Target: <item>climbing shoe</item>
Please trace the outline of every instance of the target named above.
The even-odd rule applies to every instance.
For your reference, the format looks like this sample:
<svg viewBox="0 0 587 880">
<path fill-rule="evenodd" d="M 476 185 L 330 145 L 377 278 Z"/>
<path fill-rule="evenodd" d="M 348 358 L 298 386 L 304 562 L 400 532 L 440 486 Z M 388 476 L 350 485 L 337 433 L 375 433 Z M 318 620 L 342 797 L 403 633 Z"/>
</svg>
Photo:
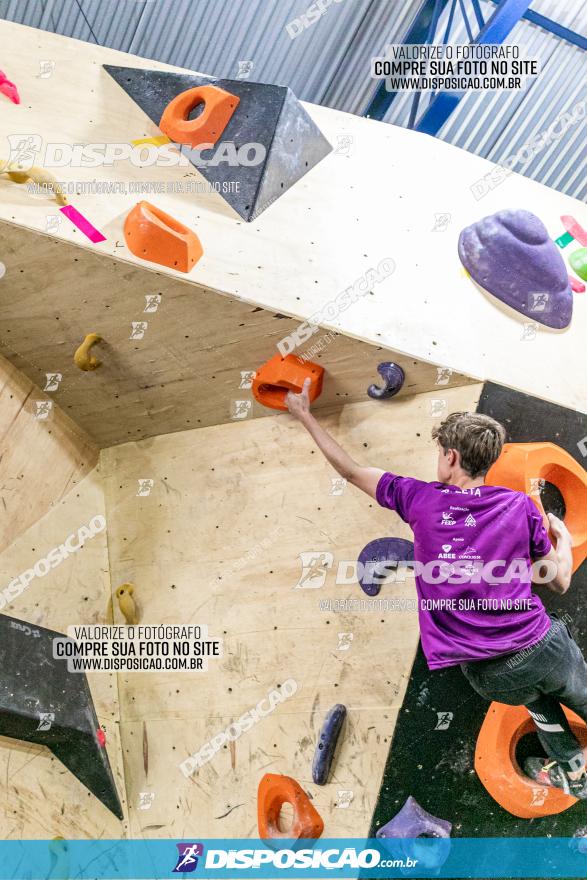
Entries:
<svg viewBox="0 0 587 880">
<path fill-rule="evenodd" d="M 570 779 L 566 771 L 555 761 L 548 759 L 531 757 L 524 762 L 524 772 L 531 779 L 541 785 L 556 787 L 561 789 L 567 794 L 579 799 L 587 799 L 587 772 L 576 780 Z"/>
</svg>

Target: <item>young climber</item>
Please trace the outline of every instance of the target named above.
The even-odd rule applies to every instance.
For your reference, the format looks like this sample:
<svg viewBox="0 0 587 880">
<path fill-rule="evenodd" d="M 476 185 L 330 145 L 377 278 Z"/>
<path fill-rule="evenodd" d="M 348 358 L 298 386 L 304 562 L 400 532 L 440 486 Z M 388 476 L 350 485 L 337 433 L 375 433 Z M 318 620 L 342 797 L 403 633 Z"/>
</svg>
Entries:
<svg viewBox="0 0 587 880">
<path fill-rule="evenodd" d="M 523 493 L 485 484 L 485 475 L 501 453 L 505 438 L 505 428 L 487 415 L 455 411 L 431 432 L 438 445 L 437 481 L 427 482 L 357 464 L 319 424 L 310 411 L 307 380 L 301 394 L 287 393 L 288 411 L 306 428 L 328 461 L 342 477 L 400 516 L 413 530 L 422 647 L 431 670 L 458 664 L 475 690 L 490 701 L 526 706 L 537 727 L 538 736 L 549 758 L 528 758 L 524 765 L 525 773 L 540 784 L 556 786 L 579 798 L 587 799 L 587 779 L 584 755 L 561 707 L 561 702 L 587 722 L 587 664 L 562 619 L 549 615 L 532 589 L 532 576 L 560 595 L 569 588 L 572 568 L 571 538 L 562 520 L 548 514 L 550 537 L 534 501 Z"/>
</svg>

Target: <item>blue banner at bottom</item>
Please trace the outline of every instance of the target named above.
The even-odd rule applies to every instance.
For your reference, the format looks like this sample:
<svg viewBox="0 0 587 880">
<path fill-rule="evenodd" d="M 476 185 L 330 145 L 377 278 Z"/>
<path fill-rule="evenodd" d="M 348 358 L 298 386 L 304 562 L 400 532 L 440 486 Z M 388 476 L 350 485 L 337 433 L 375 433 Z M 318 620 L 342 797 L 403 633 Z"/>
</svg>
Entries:
<svg viewBox="0 0 587 880">
<path fill-rule="evenodd" d="M 217 878 L 227 880 L 238 878 L 350 878 L 517 878 L 587 878 L 587 838 L 439 838 L 391 839 L 321 838 L 316 840 L 200 839 L 196 837 L 184 840 L 0 841 L 0 880 L 145 880 L 190 874 L 195 878 Z"/>
</svg>

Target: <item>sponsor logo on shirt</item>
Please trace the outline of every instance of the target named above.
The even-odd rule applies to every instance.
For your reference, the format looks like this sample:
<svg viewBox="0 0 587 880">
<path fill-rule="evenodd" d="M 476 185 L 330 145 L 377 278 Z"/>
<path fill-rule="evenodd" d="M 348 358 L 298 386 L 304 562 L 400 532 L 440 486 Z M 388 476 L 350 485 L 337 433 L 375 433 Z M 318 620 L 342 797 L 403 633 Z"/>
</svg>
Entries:
<svg viewBox="0 0 587 880">
<path fill-rule="evenodd" d="M 442 518 L 441 525 L 455 525 L 456 522 L 450 512 L 442 512 Z"/>
<path fill-rule="evenodd" d="M 469 545 L 464 551 L 460 553 L 460 558 L 465 559 L 480 559 L 481 557 L 477 552 L 474 546 Z"/>
<path fill-rule="evenodd" d="M 456 559 L 456 553 L 450 552 L 452 549 L 452 544 L 442 544 L 442 551 L 444 552 L 438 554 L 438 559 Z"/>
<path fill-rule="evenodd" d="M 468 507 L 457 506 L 451 505 L 450 508 L 450 510 L 461 511 L 467 512 L 469 509 Z"/>
<path fill-rule="evenodd" d="M 465 526 L 469 527 L 473 527 L 477 524 L 475 519 L 472 514 L 470 514 L 466 517 L 465 522 Z"/>
</svg>

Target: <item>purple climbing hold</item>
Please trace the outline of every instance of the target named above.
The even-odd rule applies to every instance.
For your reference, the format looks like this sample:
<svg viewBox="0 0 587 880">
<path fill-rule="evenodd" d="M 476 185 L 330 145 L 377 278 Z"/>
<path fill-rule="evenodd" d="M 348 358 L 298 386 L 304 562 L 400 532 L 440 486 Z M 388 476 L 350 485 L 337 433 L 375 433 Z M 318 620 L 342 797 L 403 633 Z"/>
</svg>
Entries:
<svg viewBox="0 0 587 880">
<path fill-rule="evenodd" d="M 440 837 L 449 838 L 452 828 L 452 823 L 434 816 L 429 813 L 420 806 L 413 796 L 409 796 L 400 811 L 388 822 L 376 832 L 376 838 L 416 838 L 421 836 Z"/>
<path fill-rule="evenodd" d="M 582 854 L 587 854 L 587 827 L 581 826 L 574 832 L 571 840 L 569 843 L 570 848 Z"/>
<path fill-rule="evenodd" d="M 416 859 L 420 869 L 437 873 L 450 854 L 451 844 L 450 836 L 453 824 L 445 820 L 435 817 L 422 808 L 413 797 L 409 796 L 401 810 L 387 823 L 376 832 L 376 839 L 396 842 L 388 844 L 394 857 L 401 856 Z"/>
<path fill-rule="evenodd" d="M 382 388 L 374 384 L 369 385 L 367 392 L 370 397 L 374 399 L 388 399 L 396 395 L 401 389 L 405 380 L 405 375 L 403 370 L 399 365 L 392 362 L 383 362 L 378 365 L 377 370 L 386 385 Z"/>
<path fill-rule="evenodd" d="M 385 537 L 373 540 L 364 547 L 359 556 L 359 582 L 364 592 L 368 595 L 373 596 L 378 594 L 384 579 L 399 562 L 414 562 L 414 544 L 408 540 L 392 537 Z"/>
<path fill-rule="evenodd" d="M 475 282 L 497 298 L 522 314 L 548 327 L 562 329 L 569 325 L 572 317 L 573 299 L 567 271 L 561 254 L 549 236 L 544 224 L 537 216 L 526 210 L 504 210 L 480 220 L 464 229 L 459 236 L 458 249 L 460 260 Z"/>
<path fill-rule="evenodd" d="M 312 767 L 312 776 L 314 783 L 322 785 L 327 783 L 339 736 L 347 713 L 346 707 L 341 704 L 335 704 L 329 711 L 324 720 L 316 747 Z"/>
</svg>

